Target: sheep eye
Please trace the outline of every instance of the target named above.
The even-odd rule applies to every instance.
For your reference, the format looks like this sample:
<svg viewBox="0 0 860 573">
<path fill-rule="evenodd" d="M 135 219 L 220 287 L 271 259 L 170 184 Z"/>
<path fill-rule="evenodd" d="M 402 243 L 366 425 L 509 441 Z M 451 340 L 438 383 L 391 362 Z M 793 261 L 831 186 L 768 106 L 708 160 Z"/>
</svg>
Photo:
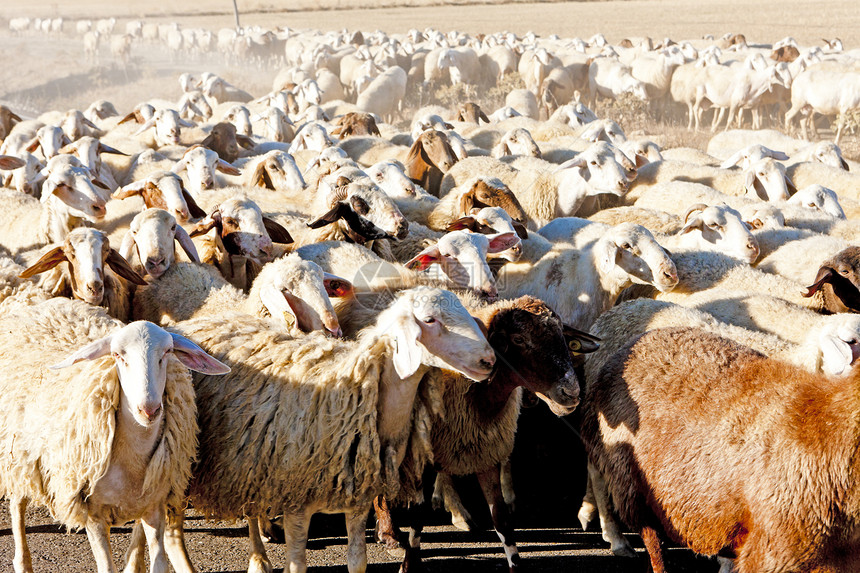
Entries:
<svg viewBox="0 0 860 573">
<path fill-rule="evenodd" d="M 436 320 L 435 318 L 431 316 L 432 317 L 427 317 L 423 319 L 423 322 L 427 324 L 432 324 L 436 322 Z"/>
<path fill-rule="evenodd" d="M 841 268 L 840 273 L 844 275 L 848 275 L 849 274 L 849 270 L 847 269 L 842 269 Z"/>
<path fill-rule="evenodd" d="M 580 341 L 576 340 L 570 340 L 568 343 L 568 347 L 570 351 L 575 352 L 576 352 L 580 350 L 582 346 Z"/>
<path fill-rule="evenodd" d="M 589 162 L 591 164 L 589 165 L 597 166 L 597 162 L 593 160 Z"/>
<path fill-rule="evenodd" d="M 523 345 L 524 341 L 524 337 L 522 335 L 518 334 L 515 334 L 511 335 L 511 340 L 514 344 L 519 346 Z"/>
<path fill-rule="evenodd" d="M 632 246 L 628 243 L 623 243 L 621 246 L 622 249 L 629 250 L 631 247 Z"/>
<path fill-rule="evenodd" d="M 365 201 L 359 198 L 355 197 L 351 201 L 354 211 L 360 215 L 366 215 L 369 211 L 369 207 Z"/>
</svg>

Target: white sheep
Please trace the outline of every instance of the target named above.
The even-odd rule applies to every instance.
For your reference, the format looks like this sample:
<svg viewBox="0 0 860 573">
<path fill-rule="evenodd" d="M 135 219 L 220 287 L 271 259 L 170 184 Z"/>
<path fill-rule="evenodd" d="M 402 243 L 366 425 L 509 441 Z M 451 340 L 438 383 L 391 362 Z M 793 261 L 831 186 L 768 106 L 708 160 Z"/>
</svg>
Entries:
<svg viewBox="0 0 860 573">
<path fill-rule="evenodd" d="M 188 492 L 193 505 L 211 515 L 248 517 L 251 551 L 249 571 L 272 570 L 257 529 L 257 517 L 272 511 L 284 513 L 285 531 L 290 532 L 287 569 L 304 572 L 307 529 L 312 514 L 319 512 L 346 513 L 349 543 L 347 558 L 350 573 L 365 570 L 365 530 L 367 514 L 374 497 L 384 492 L 393 496 L 399 488 L 399 470 L 410 433 L 410 419 L 419 382 L 432 366 L 451 369 L 481 381 L 489 375 L 496 357 L 472 317 L 451 292 L 423 287 L 402 292 L 354 342 L 339 342 L 315 333 L 294 341 L 251 320 L 239 322 L 228 317 L 193 320 L 178 326 L 180 331 L 232 366 L 232 377 L 222 381 L 207 377 L 195 377 L 201 431 L 200 455 Z M 234 439 L 236 431 L 247 432 L 255 437 L 243 448 Z M 186 553 L 178 527 L 173 548 L 177 557 Z M 261 403 L 270 403 L 271 416 L 261 416 Z M 230 337 L 223 336 L 222 327 L 230 329 Z"/>
<path fill-rule="evenodd" d="M 646 228 L 630 223 L 624 223 L 615 227 L 605 228 L 599 238 L 579 248 L 563 243 L 551 244 L 538 235 L 530 235 L 528 240 L 523 242 L 525 252 L 521 261 L 506 264 L 500 271 L 497 282 L 501 296 L 509 298 L 529 294 L 541 298 L 557 311 L 565 323 L 580 328 L 588 328 L 598 316 L 613 305 L 623 289 L 633 284 L 650 284 L 664 292 L 671 291 L 679 281 L 675 265 Z M 544 242 L 537 259 L 530 255 L 529 250 L 534 248 L 532 243 Z M 596 223 L 590 223 L 597 227 L 605 227 Z"/>
<path fill-rule="evenodd" d="M 24 573 L 33 571 L 25 534 L 24 514 L 29 501 L 46 507 L 57 520 L 71 528 L 86 528 L 99 571 L 114 571 L 109 541 L 110 526 L 133 519 L 142 519 L 150 548 L 151 573 L 168 572 L 163 537 L 167 507 L 180 508 L 195 456 L 197 426 L 194 393 L 187 367 L 211 374 L 222 374 L 230 370 L 182 336 L 167 333 L 151 323 L 137 322 L 126 326 L 78 300 L 54 299 L 3 317 L 0 338 L 0 399 L 7 413 L 0 425 L 2 468 L 0 475 L 0 493 L 9 497 L 15 543 L 14 570 Z"/>
<path fill-rule="evenodd" d="M 134 266 L 136 260 L 138 266 L 143 271 L 140 275 L 148 275 L 155 279 L 159 278 L 175 261 L 174 241 L 180 245 L 191 262 L 199 262 L 199 258 L 191 238 L 170 213 L 162 209 L 148 208 L 134 217 L 124 238 L 119 251 L 123 258 Z"/>
<path fill-rule="evenodd" d="M 376 114 L 391 123 L 394 115 L 399 110 L 406 91 L 407 75 L 405 71 L 398 66 L 392 66 L 371 81 L 369 85 L 360 93 L 356 101 L 356 106 L 363 111 Z"/>
</svg>

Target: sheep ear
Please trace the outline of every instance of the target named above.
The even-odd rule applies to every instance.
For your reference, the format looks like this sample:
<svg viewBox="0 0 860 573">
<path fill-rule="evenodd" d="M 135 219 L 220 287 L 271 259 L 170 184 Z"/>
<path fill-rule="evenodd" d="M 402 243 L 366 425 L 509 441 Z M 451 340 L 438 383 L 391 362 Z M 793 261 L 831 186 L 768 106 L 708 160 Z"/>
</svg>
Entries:
<svg viewBox="0 0 860 573">
<path fill-rule="evenodd" d="M 743 158 L 744 154 L 744 150 L 740 150 L 720 164 L 720 169 L 728 169 L 734 166 Z"/>
<path fill-rule="evenodd" d="M 271 183 L 271 180 L 265 168 L 265 161 L 260 161 L 255 168 L 250 180 L 253 185 L 264 188 L 275 189 Z"/>
<path fill-rule="evenodd" d="M 98 153 L 106 153 L 120 155 L 124 156 L 128 156 L 128 154 L 118 150 L 112 147 L 99 142 L 98 149 Z"/>
<path fill-rule="evenodd" d="M 704 225 L 703 218 L 696 216 L 689 220 L 684 226 L 678 234 L 685 234 L 690 232 L 695 229 L 702 230 Z"/>
<path fill-rule="evenodd" d="M 173 340 L 173 352 L 175 357 L 187 367 L 192 370 L 206 374 L 213 375 L 225 374 L 230 372 L 230 367 L 219 361 L 207 353 L 197 345 L 183 336 L 174 333 L 170 333 Z"/>
<path fill-rule="evenodd" d="M 101 339 L 93 342 L 85 346 L 69 356 L 59 363 L 49 366 L 49 369 L 56 370 L 68 367 L 76 363 L 86 360 L 93 360 L 108 355 L 111 350 L 111 345 L 113 333 Z"/>
<path fill-rule="evenodd" d="M 124 237 L 121 243 L 119 253 L 125 260 L 130 261 L 133 255 L 133 251 L 132 250 L 135 245 L 135 240 L 133 232 L 129 230 Z"/>
<path fill-rule="evenodd" d="M 528 238 L 528 234 L 526 226 L 516 221 L 513 221 L 512 224 L 517 234 L 520 238 L 524 240 Z"/>
<path fill-rule="evenodd" d="M 178 123 L 181 127 L 191 128 L 195 126 L 195 124 L 194 123 L 181 118 L 179 118 Z"/>
<path fill-rule="evenodd" d="M 40 145 L 40 143 L 38 137 L 36 137 L 31 140 L 27 145 L 25 149 L 30 153 L 34 153 L 36 150 Z"/>
<path fill-rule="evenodd" d="M 844 159 L 840 157 L 840 163 L 842 167 L 845 171 L 850 171 L 849 165 L 847 163 Z"/>
<path fill-rule="evenodd" d="M 600 270 L 605 273 L 610 272 L 615 265 L 620 251 L 615 242 L 611 240 L 603 241 L 599 257 Z"/>
<path fill-rule="evenodd" d="M 271 240 L 275 243 L 285 244 L 289 244 L 294 242 L 286 228 L 268 217 L 263 217 L 262 220 L 265 228 L 269 235 Z"/>
<path fill-rule="evenodd" d="M 420 271 L 426 269 L 434 263 L 440 262 L 443 258 L 443 257 L 437 245 L 432 245 L 405 263 L 405 266 L 410 269 Z"/>
<path fill-rule="evenodd" d="M 572 327 L 563 323 L 563 335 L 566 341 L 569 350 L 575 354 L 581 354 L 595 352 L 599 347 L 600 339 L 588 333 Z"/>
<path fill-rule="evenodd" d="M 171 167 L 171 172 L 176 173 L 180 173 L 186 169 L 186 161 L 184 155 L 183 158 L 176 162 L 172 168 Z"/>
<path fill-rule="evenodd" d="M 276 319 L 282 319 L 291 327 L 296 325 L 298 321 L 295 311 L 290 305 L 282 292 L 271 284 L 267 284 L 260 289 L 259 295 L 262 304 L 264 305 L 271 316 Z"/>
<path fill-rule="evenodd" d="M 199 257 L 194 244 L 186 230 L 177 223 L 175 231 L 175 240 L 181 247 L 192 262 L 198 263 L 200 262 Z"/>
<path fill-rule="evenodd" d="M 132 135 L 136 136 L 141 134 L 147 130 L 155 125 L 156 121 L 155 115 L 152 116 Z"/>
<path fill-rule="evenodd" d="M 338 202 L 334 207 L 324 214 L 311 222 L 307 223 L 307 226 L 312 229 L 316 229 L 335 222 L 344 217 L 346 211 L 351 211 L 349 207 L 342 202 Z"/>
<path fill-rule="evenodd" d="M 217 170 L 226 174 L 236 176 L 241 175 L 241 171 L 237 168 L 222 159 L 219 159 L 216 165 Z"/>
<path fill-rule="evenodd" d="M 393 357 L 393 361 L 396 372 L 402 378 L 406 378 L 414 374 L 421 365 L 422 353 L 418 339 L 421 333 L 421 329 L 411 312 L 409 316 L 402 318 L 391 330 L 394 340 L 395 349 Z"/>
<path fill-rule="evenodd" d="M 478 224 L 474 217 L 470 216 L 466 216 L 458 219 L 452 222 L 445 228 L 446 232 L 467 229 L 471 231 L 475 231 Z"/>
<path fill-rule="evenodd" d="M 324 287 L 329 297 L 346 297 L 351 296 L 354 292 L 353 284 L 347 280 L 332 274 L 324 272 L 323 275 L 323 281 Z"/>
<path fill-rule="evenodd" d="M 473 207 L 475 203 L 476 198 L 474 189 L 470 189 L 470 190 L 462 195 L 460 199 L 460 212 L 464 215 L 468 215 Z"/>
<path fill-rule="evenodd" d="M 124 199 L 132 196 L 141 194 L 144 188 L 148 184 L 147 180 L 141 180 L 125 186 L 118 189 L 112 194 L 112 198 L 117 199 Z"/>
<path fill-rule="evenodd" d="M 112 270 L 119 276 L 132 283 L 142 286 L 147 285 L 146 281 L 130 266 L 127 260 L 114 249 L 111 248 L 105 261 Z"/>
<path fill-rule="evenodd" d="M 483 111 L 479 111 L 479 120 L 482 120 L 487 123 L 491 123 L 487 116 Z"/>
<path fill-rule="evenodd" d="M 60 154 L 74 154 L 77 149 L 77 147 L 75 143 L 70 143 L 60 148 L 58 152 Z"/>
<path fill-rule="evenodd" d="M 26 165 L 25 161 L 17 157 L 9 155 L 0 155 L 0 169 L 5 170 L 12 170 L 17 169 Z"/>
<path fill-rule="evenodd" d="M 507 233 L 502 233 L 490 238 L 489 242 L 488 253 L 497 253 L 502 252 L 517 245 L 521 241 L 515 232 L 505 232 Z"/>
<path fill-rule="evenodd" d="M 832 282 L 837 275 L 833 268 L 822 266 L 819 270 L 814 280 L 813 284 L 807 287 L 807 292 L 802 295 L 805 297 L 811 297 L 823 287 L 825 283 Z"/>
<path fill-rule="evenodd" d="M 21 278 L 28 279 L 37 274 L 45 272 L 55 267 L 62 262 L 67 260 L 65 253 L 62 246 L 51 249 L 46 253 L 35 263 L 18 275 Z"/>
<path fill-rule="evenodd" d="M 256 146 L 256 142 L 250 137 L 246 136 L 242 134 L 237 134 L 236 137 L 237 143 L 244 148 L 249 150 L 253 150 Z"/>
<path fill-rule="evenodd" d="M 190 215 L 192 219 L 197 219 L 201 218 L 206 217 L 206 213 L 196 202 L 189 192 L 185 188 L 184 186 L 181 186 L 181 192 L 189 211 L 189 215 Z"/>
<path fill-rule="evenodd" d="M 577 168 L 582 169 L 587 167 L 587 162 L 585 158 L 578 155 L 571 159 L 564 162 L 557 167 L 553 172 L 557 173 L 563 170 L 576 167 Z"/>
<path fill-rule="evenodd" d="M 797 188 L 789 178 L 786 174 L 784 177 L 787 190 L 789 197 L 790 197 L 797 193 Z"/>
</svg>

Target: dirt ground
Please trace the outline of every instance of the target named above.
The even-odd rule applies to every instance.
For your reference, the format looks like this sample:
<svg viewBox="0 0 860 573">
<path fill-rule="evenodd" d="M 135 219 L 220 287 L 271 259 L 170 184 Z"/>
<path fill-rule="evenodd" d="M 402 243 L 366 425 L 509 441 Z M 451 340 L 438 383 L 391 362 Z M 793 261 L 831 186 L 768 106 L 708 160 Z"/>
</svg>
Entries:
<svg viewBox="0 0 860 573">
<path fill-rule="evenodd" d="M 239 1 L 243 23 L 300 28 L 383 30 L 392 33 L 431 26 L 442 30 L 457 29 L 472 33 L 502 30 L 586 37 L 601 31 L 612 42 L 630 36 L 672 37 L 677 40 L 696 39 L 707 33 L 744 32 L 750 42 L 772 42 L 790 35 L 805 45 L 820 44 L 820 38 L 841 37 L 847 50 L 860 46 L 860 13 L 855 0 L 811 2 L 807 0 L 712 0 L 703 3 L 686 0 L 641 0 L 576 3 L 471 4 L 464 1 L 429 7 L 435 0 L 408 0 L 392 7 L 358 10 L 356 6 L 395 4 L 394 0 L 298 0 L 289 2 Z M 81 40 L 70 33 L 56 38 L 33 33 L 12 37 L 5 22 L 14 16 L 118 17 L 118 31 L 126 19 L 136 18 L 216 29 L 233 25 L 232 3 L 228 0 L 176 0 L 166 3 L 107 0 L 1 0 L 0 7 L 0 102 L 31 118 L 49 110 L 83 109 L 96 99 L 108 99 L 124 114 L 140 101 L 157 97 L 175 100 L 181 93 L 176 79 L 181 72 L 212 71 L 258 96 L 269 91 L 277 70 L 229 66 L 215 56 L 200 60 L 173 61 L 163 46 L 134 45 L 131 65 L 124 69 L 111 61 L 105 50 L 96 66 L 85 62 Z M 582 495 L 584 459 L 576 437 L 564 423 L 540 412 L 525 412 L 515 455 L 515 476 L 518 487 L 518 542 L 525 570 L 549 572 L 577 570 L 584 573 L 646 571 L 648 567 L 637 537 L 630 538 L 641 553 L 637 561 L 613 557 L 597 532 L 582 532 L 575 517 Z M 503 571 L 504 561 L 499 542 L 490 529 L 468 535 L 445 525 L 443 515 L 435 513 L 423 539 L 430 572 Z M 247 570 L 246 529 L 243 524 L 211 521 L 193 515 L 187 522 L 191 557 L 201 572 L 237 572 Z M 42 509 L 30 508 L 28 530 L 36 571 L 54 570 L 75 573 L 94 570 L 85 533 L 64 533 Z M 309 563 L 316 571 L 345 569 L 345 533 L 341 517 L 319 515 L 312 524 Z M 669 565 L 675 572 L 716 571 L 715 563 L 682 550 L 669 550 Z M 13 548 L 7 503 L 0 504 L 0 573 L 10 572 Z M 689 134 L 683 128 L 654 125 L 644 131 L 668 133 L 677 142 L 704 146 L 710 134 Z M 396 572 L 396 562 L 371 542 L 367 547 L 372 571 Z M 130 528 L 118 527 L 112 538 L 118 564 L 127 545 Z M 284 562 L 283 545 L 268 546 L 276 571 Z M 855 136 L 842 145 L 860 150 Z M 479 525 L 488 526 L 486 514 Z M 319 5 L 326 10 L 306 10 Z"/>
</svg>

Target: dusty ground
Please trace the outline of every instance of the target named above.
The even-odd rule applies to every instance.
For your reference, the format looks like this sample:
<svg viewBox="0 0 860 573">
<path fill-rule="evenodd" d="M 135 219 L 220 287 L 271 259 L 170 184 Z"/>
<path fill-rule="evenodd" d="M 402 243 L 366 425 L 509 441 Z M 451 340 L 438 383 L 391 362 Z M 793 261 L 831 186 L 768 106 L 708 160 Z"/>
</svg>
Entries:
<svg viewBox="0 0 860 573">
<path fill-rule="evenodd" d="M 435 0 L 408 0 L 397 7 L 355 10 L 354 6 L 395 4 L 393 0 L 298 0 L 289 2 L 239 1 L 243 24 L 284 25 L 299 28 L 384 30 L 392 33 L 431 26 L 444 30 L 455 28 L 473 33 L 505 30 L 586 37 L 601 31 L 612 42 L 628 36 L 672 37 L 677 40 L 698 38 L 707 33 L 744 32 L 750 41 L 772 42 L 790 34 L 805 44 L 818 44 L 821 37 L 842 37 L 847 49 L 860 46 L 860 13 L 854 0 L 811 2 L 807 0 L 711 0 L 707 3 L 684 0 L 641 0 L 577 3 L 426 6 Z M 161 46 L 134 46 L 129 68 L 118 67 L 104 52 L 98 66 L 84 62 L 81 40 L 70 34 L 52 39 L 39 34 L 10 36 L 5 20 L 14 16 L 115 17 L 121 19 L 137 18 L 213 28 L 233 26 L 232 3 L 228 0 L 175 0 L 169 3 L 127 2 L 112 0 L 1 0 L 0 5 L 0 100 L 24 115 L 34 116 L 52 109 L 84 108 L 95 99 L 109 99 L 123 113 L 142 100 L 156 97 L 176 99 L 180 92 L 176 79 L 183 71 L 213 71 L 257 95 L 269 91 L 277 69 L 231 68 L 215 57 L 200 61 L 173 61 Z M 545 572 L 608 572 L 647 571 L 646 559 L 626 560 L 612 557 L 598 533 L 580 531 L 575 517 L 582 494 L 583 454 L 570 427 L 543 412 L 525 412 L 516 452 L 515 467 L 518 490 L 518 541 L 526 569 Z M 491 530 L 469 535 L 447 527 L 439 514 L 423 538 L 430 571 L 504 571 L 501 549 Z M 242 524 L 209 521 L 196 516 L 187 521 L 191 555 L 201 572 L 240 572 L 247 568 L 246 531 Z M 84 533 L 65 534 L 42 510 L 30 509 L 28 529 L 36 571 L 54 570 L 75 573 L 94 570 L 92 558 Z M 308 562 L 317 570 L 345 570 L 345 542 L 342 518 L 327 515 L 313 520 Z M 704 147 L 710 135 L 689 133 L 676 126 L 646 125 L 643 130 L 663 137 L 677 145 Z M 668 559 L 675 572 L 716 571 L 713 562 L 696 558 L 686 551 L 672 550 Z M 11 571 L 12 545 L 7 504 L 0 506 L 0 573 Z M 368 546 L 372 571 L 397 571 L 395 562 L 372 543 Z M 113 537 L 117 563 L 127 546 L 129 527 L 120 527 Z M 276 568 L 285 562 L 282 546 L 268 547 Z M 842 147 L 856 149 L 847 156 L 860 156 L 856 138 L 849 138 Z M 276 12 L 276 7 L 288 4 L 293 12 Z M 305 10 L 318 5 L 328 10 Z"/>
</svg>

